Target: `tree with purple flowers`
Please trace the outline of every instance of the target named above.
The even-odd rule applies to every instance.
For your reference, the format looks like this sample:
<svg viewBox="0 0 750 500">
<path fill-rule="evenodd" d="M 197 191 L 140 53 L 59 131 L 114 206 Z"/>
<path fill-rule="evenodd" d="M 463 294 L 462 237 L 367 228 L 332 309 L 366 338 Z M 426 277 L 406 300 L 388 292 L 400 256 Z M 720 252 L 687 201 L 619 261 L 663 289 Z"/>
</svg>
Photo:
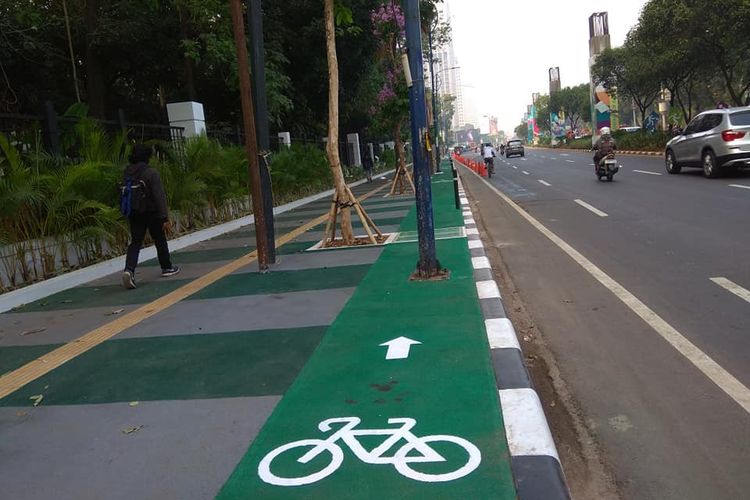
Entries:
<svg viewBox="0 0 750 500">
<path fill-rule="evenodd" d="M 376 122 L 384 129 L 392 133 L 395 144 L 395 149 L 397 161 L 397 171 L 391 191 L 393 194 L 398 185 L 400 194 L 404 192 L 407 179 L 413 191 L 413 184 L 406 168 L 403 145 L 404 139 L 402 127 L 409 117 L 409 109 L 408 90 L 401 66 L 401 52 L 405 45 L 405 17 L 398 3 L 392 0 L 382 4 L 371 12 L 371 20 L 373 28 L 373 34 L 381 41 L 378 63 L 382 80 L 382 85 L 377 95 L 377 100 L 371 110 Z"/>
</svg>

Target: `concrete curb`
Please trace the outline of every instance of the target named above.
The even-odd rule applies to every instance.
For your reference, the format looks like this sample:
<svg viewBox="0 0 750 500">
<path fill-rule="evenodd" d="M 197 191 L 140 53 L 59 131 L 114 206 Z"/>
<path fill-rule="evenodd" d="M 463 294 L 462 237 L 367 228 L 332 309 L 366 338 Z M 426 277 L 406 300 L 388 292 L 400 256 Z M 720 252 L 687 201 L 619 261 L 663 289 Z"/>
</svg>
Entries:
<svg viewBox="0 0 750 500">
<path fill-rule="evenodd" d="M 511 456 L 511 466 L 519 500 L 553 500 L 570 498 L 557 451 L 539 397 L 534 389 L 526 367 L 515 330 L 505 311 L 500 291 L 494 277 L 474 220 L 472 211 L 459 177 L 459 192 L 478 295 L 483 313 L 500 400 L 507 441 Z"/>
<path fill-rule="evenodd" d="M 657 156 L 661 157 L 665 153 L 656 151 L 637 151 L 621 150 L 617 150 L 617 154 L 635 155 L 646 156 Z M 556 151 L 567 151 L 586 152 L 590 152 L 590 149 L 574 148 L 554 148 L 534 146 L 535 147 L 527 147 L 530 149 L 540 149 Z"/>
<path fill-rule="evenodd" d="M 0 314 L 14 308 L 49 296 L 54 294 L 92 281 L 122 270 L 125 264 L 125 256 L 124 255 L 73 271 L 0 295 Z M 176 251 L 254 223 L 253 215 L 249 215 L 241 218 L 194 232 L 169 241 L 170 252 Z M 326 191 L 297 200 L 274 208 L 274 215 L 287 212 L 309 203 L 333 195 L 334 189 Z M 156 254 L 155 247 L 151 246 L 142 249 L 139 255 L 139 263 L 155 258 Z M 366 179 L 349 184 L 351 188 L 365 183 Z M 377 175 L 382 176 L 392 174 L 396 170 L 390 170 Z"/>
</svg>

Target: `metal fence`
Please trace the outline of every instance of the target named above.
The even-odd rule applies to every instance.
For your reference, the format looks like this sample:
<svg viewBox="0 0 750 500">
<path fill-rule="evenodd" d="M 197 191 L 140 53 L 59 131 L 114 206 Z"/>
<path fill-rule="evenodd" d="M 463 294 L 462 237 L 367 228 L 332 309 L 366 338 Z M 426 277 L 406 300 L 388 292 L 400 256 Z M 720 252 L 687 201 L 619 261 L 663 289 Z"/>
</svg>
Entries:
<svg viewBox="0 0 750 500">
<path fill-rule="evenodd" d="M 80 118 L 61 116 L 48 103 L 45 115 L 9 114 L 0 112 L 0 132 L 9 138 L 13 144 L 23 149 L 33 147 L 40 141 L 49 152 L 58 154 L 63 153 L 61 149 L 61 139 L 63 134 L 71 130 L 80 122 Z M 184 128 L 161 124 L 130 123 L 125 120 L 124 114 L 121 110 L 118 114 L 118 120 L 105 120 L 91 119 L 108 134 L 113 135 L 125 132 L 129 140 L 135 142 L 163 141 L 171 142 L 179 152 L 184 148 Z"/>
<path fill-rule="evenodd" d="M 207 124 L 207 136 L 226 145 L 244 146 L 244 131 L 238 126 L 230 126 L 223 124 Z M 350 169 L 355 167 L 355 153 L 353 149 L 353 145 L 345 141 L 339 141 L 339 154 L 343 167 Z M 325 150 L 327 141 L 323 138 L 297 137 L 291 136 L 291 145 L 304 145 L 316 147 L 324 151 Z M 277 135 L 273 134 L 269 138 L 269 148 L 271 153 L 277 153 L 282 152 L 285 145 Z M 367 151 L 367 142 L 374 142 L 374 155 L 380 156 L 383 149 L 378 142 L 365 140 L 360 140 L 360 158 L 363 158 Z"/>
</svg>

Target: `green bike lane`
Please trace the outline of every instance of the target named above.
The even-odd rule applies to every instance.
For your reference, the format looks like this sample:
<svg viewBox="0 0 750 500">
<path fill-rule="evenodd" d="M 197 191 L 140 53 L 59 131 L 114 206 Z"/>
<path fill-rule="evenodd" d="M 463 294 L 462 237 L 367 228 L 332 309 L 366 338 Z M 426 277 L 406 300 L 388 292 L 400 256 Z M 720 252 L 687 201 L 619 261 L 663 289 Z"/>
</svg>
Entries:
<svg viewBox="0 0 750 500">
<path fill-rule="evenodd" d="M 217 498 L 516 498 L 510 459 L 484 324 L 465 237 L 437 241 L 438 259 L 451 272 L 449 280 L 425 282 L 409 281 L 417 260 L 417 243 L 388 244 L 357 288 L 222 489 Z M 433 195 L 436 228 L 463 226 L 461 211 L 454 208 L 453 187 L 447 176 L 434 178 Z M 398 346 L 384 344 L 404 336 L 416 343 L 400 348 L 400 356 L 387 356 L 391 348 L 398 352 Z M 400 227 L 403 232 L 416 229 L 416 214 L 413 208 Z"/>
</svg>

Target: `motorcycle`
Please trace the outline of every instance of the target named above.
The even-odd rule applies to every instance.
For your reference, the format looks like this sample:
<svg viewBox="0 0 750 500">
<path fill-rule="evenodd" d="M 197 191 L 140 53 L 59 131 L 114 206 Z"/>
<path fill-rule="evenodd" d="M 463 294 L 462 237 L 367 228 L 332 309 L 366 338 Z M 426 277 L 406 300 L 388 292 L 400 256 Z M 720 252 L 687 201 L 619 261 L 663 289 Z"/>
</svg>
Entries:
<svg viewBox="0 0 750 500">
<path fill-rule="evenodd" d="M 619 166 L 615 157 L 614 153 L 611 153 L 601 159 L 600 160 L 596 170 L 596 175 L 599 181 L 601 181 L 603 177 L 606 177 L 608 181 L 612 182 L 614 176 L 619 170 Z"/>
</svg>

